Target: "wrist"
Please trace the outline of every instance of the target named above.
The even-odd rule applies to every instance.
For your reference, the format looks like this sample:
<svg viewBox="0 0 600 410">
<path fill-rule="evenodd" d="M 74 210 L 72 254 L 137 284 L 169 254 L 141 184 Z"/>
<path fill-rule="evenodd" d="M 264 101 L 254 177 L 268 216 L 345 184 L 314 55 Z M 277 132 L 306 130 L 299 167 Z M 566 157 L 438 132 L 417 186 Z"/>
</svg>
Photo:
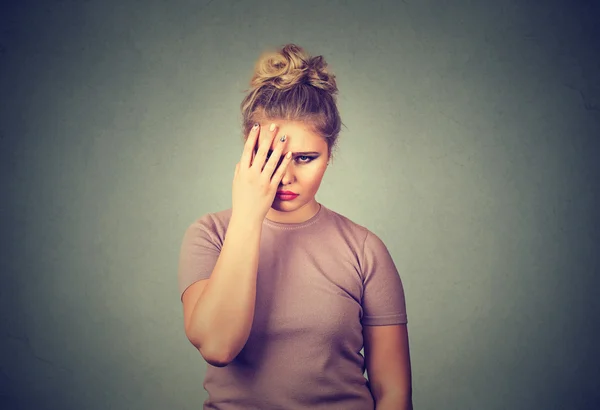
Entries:
<svg viewBox="0 0 600 410">
<path fill-rule="evenodd" d="M 263 220 L 260 220 L 253 218 L 248 217 L 243 215 L 232 213 L 232 215 L 229 224 L 229 228 L 233 227 L 238 228 L 245 231 L 253 231 L 260 230 L 262 227 Z"/>
</svg>

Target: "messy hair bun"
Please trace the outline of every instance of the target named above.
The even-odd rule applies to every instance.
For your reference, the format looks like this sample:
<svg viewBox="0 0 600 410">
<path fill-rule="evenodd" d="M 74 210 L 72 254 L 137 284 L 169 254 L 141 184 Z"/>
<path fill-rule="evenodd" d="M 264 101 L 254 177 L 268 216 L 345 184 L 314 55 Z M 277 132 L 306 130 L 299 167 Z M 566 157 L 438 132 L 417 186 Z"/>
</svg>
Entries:
<svg viewBox="0 0 600 410">
<path fill-rule="evenodd" d="M 257 88 L 267 85 L 271 85 L 279 90 L 287 90 L 299 84 L 306 84 L 328 92 L 333 94 L 337 92 L 337 88 L 334 75 L 328 72 L 326 63 L 322 56 L 311 57 L 299 46 L 292 44 L 288 44 L 280 50 L 272 49 L 264 52 L 258 60 L 255 67 L 255 71 L 250 83 L 252 88 Z"/>
<path fill-rule="evenodd" d="M 314 132 L 326 139 L 330 158 L 342 125 L 336 103 L 337 87 L 335 77 L 328 69 L 328 65 L 322 56 L 311 56 L 302 48 L 294 44 L 288 44 L 283 47 L 264 51 L 257 60 L 247 93 L 241 104 L 243 137 L 245 139 L 254 123 L 278 119 L 307 122 L 312 128 Z"/>
</svg>

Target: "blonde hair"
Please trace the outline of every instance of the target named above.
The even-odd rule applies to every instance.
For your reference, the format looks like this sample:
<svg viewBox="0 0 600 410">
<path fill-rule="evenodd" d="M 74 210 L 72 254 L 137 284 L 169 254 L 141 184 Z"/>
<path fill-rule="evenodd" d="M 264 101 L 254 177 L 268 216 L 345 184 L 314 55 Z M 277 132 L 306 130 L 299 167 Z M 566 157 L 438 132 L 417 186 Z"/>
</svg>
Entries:
<svg viewBox="0 0 600 410">
<path fill-rule="evenodd" d="M 327 64 L 322 56 L 311 57 L 304 49 L 294 44 L 288 44 L 280 48 L 265 50 L 256 62 L 254 72 L 250 82 L 250 88 L 244 91 L 246 95 L 241 104 L 243 137 L 246 139 L 254 123 L 279 119 L 305 122 L 310 126 L 311 130 L 325 139 L 328 146 L 328 155 L 331 159 L 342 124 L 337 107 L 336 95 L 338 91 L 334 75 L 327 69 Z"/>
</svg>

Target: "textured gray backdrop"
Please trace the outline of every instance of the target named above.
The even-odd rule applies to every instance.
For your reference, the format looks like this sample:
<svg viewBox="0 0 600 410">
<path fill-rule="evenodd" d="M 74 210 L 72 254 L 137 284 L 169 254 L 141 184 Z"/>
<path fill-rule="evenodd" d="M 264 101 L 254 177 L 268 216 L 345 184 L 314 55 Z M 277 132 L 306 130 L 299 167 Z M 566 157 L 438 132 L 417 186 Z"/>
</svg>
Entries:
<svg viewBox="0 0 600 410">
<path fill-rule="evenodd" d="M 200 409 L 206 396 L 202 386 L 205 364 L 184 336 L 176 276 L 178 252 L 184 230 L 201 215 L 231 207 L 231 177 L 241 152 L 239 104 L 256 59 L 264 47 L 294 42 L 327 59 L 338 78 L 340 109 L 344 124 L 337 158 L 328 171 L 316 199 L 379 235 L 388 246 L 404 281 L 407 297 L 416 409 L 584 409 L 600 405 L 599 282 L 598 158 L 600 154 L 600 74 L 598 2 L 474 1 L 144 1 L 4 1 L 0 15 L 0 146 L 2 170 L 0 320 L 0 409 Z"/>
</svg>

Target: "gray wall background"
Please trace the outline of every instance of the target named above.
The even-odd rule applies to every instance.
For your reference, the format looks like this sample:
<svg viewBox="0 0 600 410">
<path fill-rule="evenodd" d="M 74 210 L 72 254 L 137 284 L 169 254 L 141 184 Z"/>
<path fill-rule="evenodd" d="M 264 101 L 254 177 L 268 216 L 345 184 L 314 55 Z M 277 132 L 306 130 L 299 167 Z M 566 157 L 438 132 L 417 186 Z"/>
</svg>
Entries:
<svg viewBox="0 0 600 410">
<path fill-rule="evenodd" d="M 233 1 L 90 1 L 4 2 L 0 16 L 0 136 L 2 179 L 0 409 L 197 409 L 202 407 L 204 362 L 185 338 L 176 280 L 178 251 L 185 228 L 202 214 L 230 208 L 233 171 L 241 153 L 239 105 L 256 59 L 264 47 L 294 42 L 327 59 L 338 78 L 340 109 L 344 123 L 337 159 L 328 170 L 316 199 L 379 235 L 388 246 L 404 281 L 407 299 L 416 409 L 585 409 L 600 405 L 599 300 L 598 160 L 600 152 L 600 74 L 598 2 L 520 1 Z"/>
</svg>

